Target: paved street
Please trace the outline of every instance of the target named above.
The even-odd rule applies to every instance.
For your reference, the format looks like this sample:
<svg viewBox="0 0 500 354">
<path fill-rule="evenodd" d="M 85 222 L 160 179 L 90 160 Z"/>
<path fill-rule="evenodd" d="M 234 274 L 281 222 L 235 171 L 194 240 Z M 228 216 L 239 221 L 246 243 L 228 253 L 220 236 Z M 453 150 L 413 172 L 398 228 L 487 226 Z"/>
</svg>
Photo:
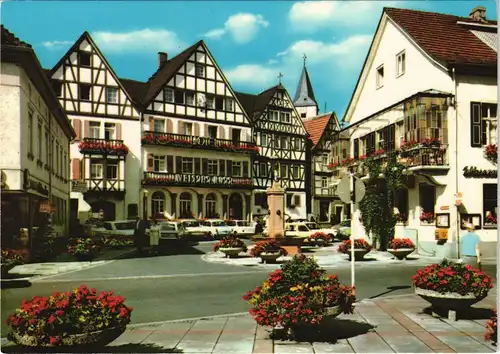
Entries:
<svg viewBox="0 0 500 354">
<path fill-rule="evenodd" d="M 240 298 L 246 291 L 254 288 L 266 278 L 268 271 L 259 269 L 220 264 L 206 263 L 201 259 L 201 255 L 211 251 L 212 244 L 205 243 L 172 255 L 144 258 L 136 258 L 117 260 L 104 265 L 33 281 L 30 287 L 2 289 L 2 338 L 8 331 L 3 322 L 19 305 L 23 299 L 38 295 L 48 295 L 55 291 L 66 291 L 83 284 L 101 290 L 113 290 L 127 299 L 126 303 L 134 308 L 132 323 L 143 323 L 179 319 L 243 312 L 247 311 L 247 304 Z M 388 295 L 408 294 L 412 293 L 410 278 L 420 266 L 408 266 L 400 267 L 375 265 L 358 270 L 356 274 L 357 295 L 359 299 Z M 330 268 L 329 273 L 337 273 L 343 282 L 350 283 L 350 269 L 344 267 L 337 270 Z M 485 270 L 495 277 L 495 266 L 486 266 Z"/>
</svg>

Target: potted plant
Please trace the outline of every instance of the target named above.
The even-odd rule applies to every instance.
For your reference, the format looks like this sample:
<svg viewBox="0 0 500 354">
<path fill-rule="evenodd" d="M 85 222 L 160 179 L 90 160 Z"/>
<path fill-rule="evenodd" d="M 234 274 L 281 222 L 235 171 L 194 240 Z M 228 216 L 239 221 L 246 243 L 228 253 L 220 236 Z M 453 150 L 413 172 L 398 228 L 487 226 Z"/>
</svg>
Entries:
<svg viewBox="0 0 500 354">
<path fill-rule="evenodd" d="M 354 239 L 354 247 L 355 261 L 359 261 L 363 260 L 364 256 L 371 251 L 372 247 L 366 240 L 362 239 Z M 338 252 L 346 254 L 349 256 L 349 260 L 351 260 L 351 240 L 344 240 L 338 248 Z"/>
<path fill-rule="evenodd" d="M 411 278 L 414 285 L 416 294 L 432 304 L 434 307 L 452 310 L 458 310 L 470 307 L 487 296 L 488 292 L 493 286 L 491 277 L 484 272 L 462 263 L 455 263 L 445 259 L 439 264 L 433 264 L 417 271 L 416 275 Z"/>
<path fill-rule="evenodd" d="M 487 330 L 485 336 L 485 340 L 492 342 L 493 342 L 494 345 L 497 345 L 497 311 L 495 308 L 494 314 L 491 319 L 487 322 L 486 326 Z"/>
<path fill-rule="evenodd" d="M 221 251 L 229 258 L 237 256 L 241 252 L 247 252 L 247 247 L 244 242 L 240 239 L 234 236 L 229 236 L 231 237 L 224 238 L 218 242 L 213 246 L 213 252 Z"/>
<path fill-rule="evenodd" d="M 308 241 L 317 246 L 323 246 L 327 243 L 329 239 L 327 235 L 327 234 L 321 232 L 317 232 L 308 237 Z"/>
<path fill-rule="evenodd" d="M 336 275 L 326 275 L 326 271 L 318 266 L 315 260 L 302 254 L 297 254 L 291 260 L 284 263 L 279 270 L 272 272 L 264 283 L 242 297 L 251 305 L 249 312 L 259 326 L 273 326 L 273 334 L 277 334 L 278 327 L 283 327 L 284 336 L 289 339 L 297 338 L 302 335 L 313 334 L 309 331 L 321 331 L 321 325 L 342 313 L 348 314 L 353 313 L 355 298 L 352 287 L 341 284 Z"/>
<path fill-rule="evenodd" d="M 288 254 L 286 250 L 282 248 L 279 242 L 275 240 L 271 239 L 271 240 L 258 241 L 250 251 L 251 257 L 260 257 L 264 263 L 268 263 L 275 262 L 279 257 L 284 256 Z"/>
<path fill-rule="evenodd" d="M 16 312 L 10 315 L 5 323 L 12 328 L 7 338 L 19 345 L 27 347 L 47 347 L 72 348 L 79 347 L 84 348 L 89 345 L 105 345 L 111 342 L 123 333 L 130 320 L 132 309 L 124 304 L 125 297 L 113 295 L 113 291 L 97 293 L 96 289 L 88 289 L 84 284 L 79 287 L 67 292 L 55 292 L 50 296 L 35 296 L 30 301 L 24 300 Z"/>
<path fill-rule="evenodd" d="M 415 248 L 415 246 L 411 239 L 407 238 L 395 238 L 389 243 L 388 252 L 395 256 L 398 260 L 402 260 L 406 258 L 410 253 L 414 252 Z"/>
<path fill-rule="evenodd" d="M 2 278 L 6 276 L 11 269 L 18 265 L 24 264 L 24 260 L 23 257 L 16 253 L 14 250 L 5 248 L 1 250 L 1 274 Z"/>
<path fill-rule="evenodd" d="M 90 238 L 81 238 L 68 245 L 68 252 L 74 256 L 77 260 L 84 261 L 89 261 L 93 259 L 99 251 L 99 248 L 95 242 Z"/>
<path fill-rule="evenodd" d="M 421 223 L 427 224 L 431 224 L 434 222 L 435 218 L 435 216 L 433 212 L 427 212 L 423 211 L 420 216 L 420 219 Z"/>
</svg>

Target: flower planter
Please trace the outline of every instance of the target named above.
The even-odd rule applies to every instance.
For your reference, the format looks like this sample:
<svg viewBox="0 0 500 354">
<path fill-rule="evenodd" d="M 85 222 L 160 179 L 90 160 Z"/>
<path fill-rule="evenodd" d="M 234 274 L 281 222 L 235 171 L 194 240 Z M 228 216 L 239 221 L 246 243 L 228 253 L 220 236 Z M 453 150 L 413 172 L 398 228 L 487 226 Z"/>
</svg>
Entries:
<svg viewBox="0 0 500 354">
<path fill-rule="evenodd" d="M 363 260 L 365 255 L 370 252 L 370 250 L 362 249 L 354 249 L 354 253 L 355 261 L 361 261 Z M 351 261 L 351 250 L 349 249 L 347 253 L 349 261 Z"/>
<path fill-rule="evenodd" d="M 284 328 L 286 338 L 293 340 L 296 340 L 309 338 L 319 331 L 322 327 L 326 327 L 331 326 L 333 320 L 337 317 L 342 313 L 340 306 L 334 306 L 325 308 L 325 314 L 321 322 L 315 324 L 307 323 L 298 323 L 289 327 Z"/>
<path fill-rule="evenodd" d="M 423 288 L 415 288 L 415 293 L 422 298 L 430 303 L 432 307 L 440 309 L 457 311 L 469 308 L 476 303 L 480 301 L 486 297 L 486 295 L 482 296 L 477 296 L 473 293 L 469 293 L 465 295 L 461 295 L 457 293 L 450 292 L 446 293 L 440 293 L 432 290 L 422 289 Z"/>
<path fill-rule="evenodd" d="M 119 326 L 101 330 L 85 332 L 86 333 L 70 334 L 62 337 L 57 345 L 54 345 L 49 342 L 39 342 L 39 338 L 35 336 L 21 335 L 15 331 L 9 332 L 8 339 L 21 346 L 28 347 L 57 347 L 58 349 L 69 348 L 73 349 L 80 348 L 84 349 L 85 347 L 94 346 L 104 346 L 110 343 L 120 336 L 125 330 L 127 326 Z"/>
<path fill-rule="evenodd" d="M 243 248 L 242 247 L 238 247 L 222 248 L 223 247 L 219 248 L 219 251 L 223 252 L 226 256 L 228 258 L 239 256 L 238 255 L 241 251 L 242 253 Z"/>
<path fill-rule="evenodd" d="M 281 252 L 262 252 L 260 255 L 260 257 L 263 263 L 275 263 L 280 256 L 281 256 Z"/>
<path fill-rule="evenodd" d="M 416 250 L 413 248 L 400 248 L 398 249 L 388 249 L 387 251 L 394 256 L 399 260 L 407 259 L 405 258 L 410 254 Z"/>
</svg>

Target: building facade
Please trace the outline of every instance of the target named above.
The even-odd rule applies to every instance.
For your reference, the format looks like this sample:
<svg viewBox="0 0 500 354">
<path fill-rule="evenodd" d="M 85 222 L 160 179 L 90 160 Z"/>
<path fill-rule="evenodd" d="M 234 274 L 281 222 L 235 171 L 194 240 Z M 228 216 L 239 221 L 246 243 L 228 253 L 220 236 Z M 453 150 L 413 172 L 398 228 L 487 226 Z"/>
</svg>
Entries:
<svg viewBox="0 0 500 354">
<path fill-rule="evenodd" d="M 329 223 L 336 224 L 343 220 L 344 204 L 335 193 L 335 186 L 332 185 L 332 179 L 334 172 L 331 168 L 332 155 L 334 146 L 335 138 L 339 135 L 340 128 L 338 120 L 334 112 L 330 112 L 315 117 L 303 118 L 304 125 L 309 135 L 312 144 L 311 149 L 311 185 L 312 207 L 312 214 L 316 221 L 322 223 Z"/>
<path fill-rule="evenodd" d="M 73 220 L 85 221 L 89 216 L 89 212 L 102 213 L 104 220 L 119 220 L 138 216 L 139 210 L 140 183 L 141 179 L 137 172 L 141 167 L 140 120 L 141 116 L 133 99 L 89 34 L 85 32 L 52 69 L 47 71 L 52 83 L 53 89 L 70 120 L 76 133 L 76 138 L 71 145 L 70 151 L 71 159 L 72 200 L 71 211 Z"/>
<path fill-rule="evenodd" d="M 399 151 L 399 162 L 405 165 L 408 184 L 406 189 L 396 195 L 395 212 L 400 217 L 396 229 L 396 237 L 411 237 L 418 246 L 420 254 L 459 257 L 459 244 L 464 220 L 475 223 L 483 243 L 481 247 L 483 256 L 495 256 L 497 239 L 497 164 L 496 152 L 497 120 L 497 23 L 486 19 L 484 7 L 473 9 L 468 18 L 405 9 L 385 8 L 358 82 L 345 116 L 345 121 L 351 125 L 342 132 L 350 137 L 350 158 L 360 162 L 368 156 L 382 160 L 390 152 Z M 357 208 L 352 221 L 353 234 L 362 235 L 364 230 Z"/>
<path fill-rule="evenodd" d="M 266 215 L 268 210 L 266 189 L 271 187 L 274 178 L 279 178 L 280 182 L 286 193 L 285 202 L 285 211 L 287 216 L 294 219 L 307 217 L 311 209 L 310 191 L 307 186 L 310 182 L 310 162 L 307 133 L 303 123 L 289 96 L 287 90 L 280 84 L 256 95 L 241 93 L 237 94 L 247 113 L 253 122 L 254 131 L 253 135 L 259 149 L 259 153 L 255 155 L 252 171 L 254 189 L 253 215 L 258 216 Z"/>
<path fill-rule="evenodd" d="M 0 106 L 0 119 L 1 123 L 0 138 L 3 148 L 0 158 L 2 214 L 2 247 L 26 247 L 32 238 L 37 227 L 46 225 L 47 221 L 51 222 L 58 236 L 67 235 L 69 224 L 70 174 L 69 169 L 70 141 L 74 138 L 75 134 L 44 73 L 35 54 L 30 45 L 20 40 L 1 25 L 2 55 L 0 94 L 3 100 Z M 24 240 L 25 245 L 18 244 Z"/>
<path fill-rule="evenodd" d="M 142 138 L 142 161 L 143 213 L 149 216 L 162 215 L 171 218 L 216 218 L 249 220 L 251 213 L 251 198 L 253 186 L 251 172 L 252 160 L 257 150 L 252 138 L 252 125 L 233 90 L 204 42 L 200 41 L 169 60 L 166 53 L 159 53 L 159 68 L 147 83 L 148 87 L 142 101 L 144 109 L 144 120 L 141 126 Z"/>
</svg>

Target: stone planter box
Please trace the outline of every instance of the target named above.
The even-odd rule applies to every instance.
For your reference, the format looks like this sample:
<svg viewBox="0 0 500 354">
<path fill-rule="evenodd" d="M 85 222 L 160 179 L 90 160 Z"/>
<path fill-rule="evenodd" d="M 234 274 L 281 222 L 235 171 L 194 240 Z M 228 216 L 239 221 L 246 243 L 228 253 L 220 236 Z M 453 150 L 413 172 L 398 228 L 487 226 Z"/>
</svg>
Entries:
<svg viewBox="0 0 500 354">
<path fill-rule="evenodd" d="M 263 263 L 275 263 L 280 256 L 281 256 L 281 252 L 262 252 L 259 257 L 260 257 Z"/>
<path fill-rule="evenodd" d="M 237 257 L 239 253 L 243 251 L 243 249 L 242 247 L 238 247 L 222 248 L 222 247 L 218 250 L 225 254 L 227 258 Z"/>
<path fill-rule="evenodd" d="M 9 332 L 8 339 L 17 344 L 24 347 L 37 348 L 45 347 L 47 348 L 56 347 L 61 350 L 65 348 L 74 350 L 81 348 L 82 350 L 91 346 L 104 346 L 110 343 L 120 336 L 125 330 L 127 326 L 118 326 L 101 330 L 88 332 L 77 334 L 71 334 L 62 338 L 60 343 L 56 346 L 54 346 L 49 343 L 39 343 L 37 336 L 21 335 L 15 331 Z"/>
<path fill-rule="evenodd" d="M 354 249 L 354 253 L 355 261 L 361 261 L 365 258 L 363 257 L 370 252 L 370 250 L 362 249 Z M 350 248 L 346 254 L 348 255 L 348 260 L 351 261 L 351 251 Z"/>
<path fill-rule="evenodd" d="M 418 288 L 415 288 L 415 293 L 422 298 L 430 303 L 432 308 L 438 310 L 443 310 L 448 311 L 448 319 L 454 322 L 457 318 L 457 312 L 461 313 L 468 309 L 473 305 L 486 297 L 486 295 L 482 296 L 477 296 L 473 293 L 469 293 L 465 295 L 461 295 L 457 293 L 449 292 L 451 293 L 440 293 L 436 291 Z"/>
<path fill-rule="evenodd" d="M 398 249 L 388 249 L 387 251 L 391 254 L 395 256 L 398 260 L 401 260 L 406 259 L 407 256 L 415 251 L 415 249 L 413 248 L 402 248 Z"/>
<path fill-rule="evenodd" d="M 306 339 L 309 335 L 313 335 L 319 330 L 323 327 L 328 327 L 336 317 L 340 315 L 342 311 L 339 306 L 334 306 L 325 308 L 326 312 L 321 322 L 317 324 L 303 323 L 299 323 L 295 325 L 283 329 L 284 333 L 282 334 L 287 338 L 292 340 L 301 338 Z"/>
</svg>

